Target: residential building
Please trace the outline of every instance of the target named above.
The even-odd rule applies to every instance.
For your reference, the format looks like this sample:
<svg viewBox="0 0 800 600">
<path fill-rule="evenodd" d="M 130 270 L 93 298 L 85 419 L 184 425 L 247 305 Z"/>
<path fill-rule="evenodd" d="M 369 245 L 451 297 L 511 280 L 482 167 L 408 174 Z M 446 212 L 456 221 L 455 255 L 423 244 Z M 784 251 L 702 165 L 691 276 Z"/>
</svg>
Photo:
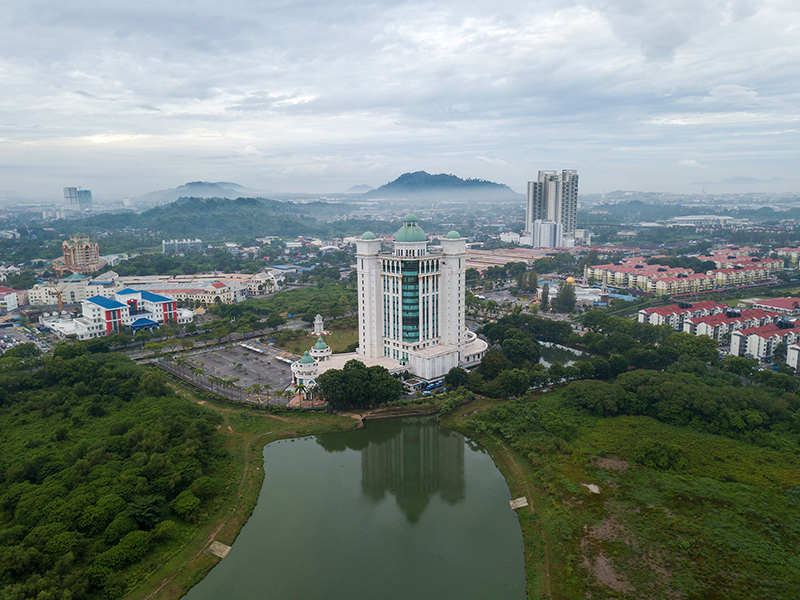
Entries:
<svg viewBox="0 0 800 600">
<path fill-rule="evenodd" d="M 188 239 L 178 240 L 173 239 L 168 241 L 162 240 L 162 253 L 175 254 L 203 253 L 202 240 L 196 239 L 192 240 Z"/>
<path fill-rule="evenodd" d="M 5 315 L 18 308 L 18 296 L 16 291 L 10 288 L 4 286 L 0 286 L 0 315 Z"/>
<path fill-rule="evenodd" d="M 800 342 L 800 327 L 793 327 L 794 323 L 786 322 L 781 322 L 758 327 L 736 331 L 731 336 L 730 355 L 763 360 L 772 357 L 778 344 L 783 343 L 788 347 L 793 344 Z"/>
<path fill-rule="evenodd" d="M 563 225 L 554 221 L 537 219 L 533 223 L 532 232 L 533 240 L 532 247 L 543 248 L 555 248 L 563 246 Z"/>
<path fill-rule="evenodd" d="M 800 344 L 790 344 L 787 348 L 787 354 L 786 363 L 791 367 L 797 371 L 800 366 Z"/>
<path fill-rule="evenodd" d="M 538 180 L 528 182 L 526 211 L 526 234 L 532 235 L 535 220 L 546 220 L 560 223 L 563 227 L 563 235 L 573 237 L 576 227 L 577 219 L 578 175 L 576 170 L 563 170 L 560 175 L 555 171 L 539 171 Z"/>
<path fill-rule="evenodd" d="M 755 308 L 774 311 L 778 312 L 784 315 L 796 315 L 800 314 L 800 297 L 781 297 L 779 298 L 764 299 L 753 302 L 752 305 Z"/>
<path fill-rule="evenodd" d="M 695 335 L 706 335 L 721 343 L 725 336 L 731 334 L 735 331 L 754 328 L 776 323 L 782 318 L 778 312 L 769 312 L 759 309 L 751 309 L 740 311 L 729 311 L 708 316 L 684 318 L 683 331 Z"/>
<path fill-rule="evenodd" d="M 90 240 L 89 236 L 85 235 L 74 235 L 69 240 L 62 243 L 63 258 L 54 262 L 53 267 L 57 275 L 60 276 L 67 272 L 82 274 L 88 274 L 98 270 L 101 268 L 98 243 Z"/>
<path fill-rule="evenodd" d="M 418 376 L 428 380 L 442 377 L 453 367 L 478 365 L 488 345 L 465 327 L 465 287 L 466 239 L 453 230 L 441 239 L 441 254 L 428 252 L 426 233 L 419 227 L 417 217 L 408 213 L 394 237 L 394 247 L 391 253 L 381 252 L 381 241 L 371 232 L 365 232 L 357 242 L 359 337 L 358 355 L 370 358 L 387 358 L 397 362 Z"/>
<path fill-rule="evenodd" d="M 80 205 L 81 209 L 86 207 L 92 205 L 92 194 L 90 190 L 81 190 L 80 188 L 72 187 L 63 187 L 64 198 L 70 202 L 70 204 L 75 205 L 75 204 Z"/>
<path fill-rule="evenodd" d="M 725 304 L 718 304 L 712 301 L 704 301 L 706 302 L 685 303 L 677 304 L 665 307 L 649 308 L 640 310 L 638 314 L 638 322 L 654 325 L 669 325 L 676 331 L 684 331 L 684 322 L 688 319 L 703 317 L 720 314 L 729 307 Z"/>
</svg>

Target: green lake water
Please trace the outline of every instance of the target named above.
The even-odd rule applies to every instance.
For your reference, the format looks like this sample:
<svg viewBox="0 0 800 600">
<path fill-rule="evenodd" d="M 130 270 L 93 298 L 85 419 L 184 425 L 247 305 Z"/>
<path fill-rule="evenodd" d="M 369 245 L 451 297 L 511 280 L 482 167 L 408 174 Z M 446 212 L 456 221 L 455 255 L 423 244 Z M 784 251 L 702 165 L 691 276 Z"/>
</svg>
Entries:
<svg viewBox="0 0 800 600">
<path fill-rule="evenodd" d="M 487 453 L 457 433 L 439 427 L 434 417 L 368 421 L 364 430 L 276 442 L 264 448 L 265 481 L 256 508 L 225 559 L 184 597 L 189 600 L 358 600 L 363 599 L 498 600 L 526 598 L 522 538 L 516 515 L 509 507 L 510 494 L 504 479 Z"/>
</svg>

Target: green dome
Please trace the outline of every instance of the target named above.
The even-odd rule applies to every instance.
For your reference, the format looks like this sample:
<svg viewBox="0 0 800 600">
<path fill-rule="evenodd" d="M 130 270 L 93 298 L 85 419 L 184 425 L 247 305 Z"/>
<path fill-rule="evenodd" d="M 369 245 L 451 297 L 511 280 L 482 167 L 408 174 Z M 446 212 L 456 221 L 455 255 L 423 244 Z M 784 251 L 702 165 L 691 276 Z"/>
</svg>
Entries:
<svg viewBox="0 0 800 600">
<path fill-rule="evenodd" d="M 425 233 L 417 224 L 417 217 L 410 213 L 403 218 L 403 225 L 395 234 L 394 238 L 395 242 L 427 242 L 427 237 Z"/>
<path fill-rule="evenodd" d="M 303 356 L 300 360 L 299 362 L 302 364 L 310 364 L 314 362 L 313 356 L 312 358 L 307 350 Z"/>
<path fill-rule="evenodd" d="M 372 232 L 370 231 L 366 231 L 362 236 L 362 240 L 374 240 L 376 239 L 376 235 Z"/>
<path fill-rule="evenodd" d="M 317 339 L 319 341 L 315 344 L 313 348 L 317 350 L 323 350 L 327 349 L 327 346 L 321 337 Z"/>
<path fill-rule="evenodd" d="M 462 237 L 461 236 L 457 231 L 453 230 L 446 235 L 446 239 L 459 239 Z"/>
</svg>

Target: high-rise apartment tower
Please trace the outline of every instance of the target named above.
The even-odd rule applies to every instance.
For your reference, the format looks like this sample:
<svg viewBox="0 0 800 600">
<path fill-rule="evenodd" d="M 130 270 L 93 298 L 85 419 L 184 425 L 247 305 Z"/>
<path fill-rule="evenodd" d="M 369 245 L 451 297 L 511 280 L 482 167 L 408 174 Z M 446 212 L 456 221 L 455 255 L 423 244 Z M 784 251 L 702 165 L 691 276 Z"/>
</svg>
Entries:
<svg viewBox="0 0 800 600">
<path fill-rule="evenodd" d="M 577 215 L 578 183 L 578 175 L 576 170 L 563 170 L 560 176 L 557 171 L 538 171 L 538 181 L 528 181 L 525 229 L 526 235 L 533 235 L 535 220 L 550 221 L 562 224 L 564 236 L 573 236 L 576 227 Z"/>
</svg>

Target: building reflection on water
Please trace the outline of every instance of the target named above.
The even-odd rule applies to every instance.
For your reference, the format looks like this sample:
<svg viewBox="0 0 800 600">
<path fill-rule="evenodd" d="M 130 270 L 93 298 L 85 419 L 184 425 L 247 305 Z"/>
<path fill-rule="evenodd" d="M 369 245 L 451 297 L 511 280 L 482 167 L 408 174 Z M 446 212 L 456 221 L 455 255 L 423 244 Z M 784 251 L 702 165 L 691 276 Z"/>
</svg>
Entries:
<svg viewBox="0 0 800 600">
<path fill-rule="evenodd" d="M 388 494 L 392 495 L 409 522 L 417 523 L 433 496 L 437 493 L 441 499 L 451 505 L 464 501 L 464 439 L 459 435 L 439 427 L 435 420 L 430 418 L 408 418 L 368 422 L 364 432 L 368 440 L 365 445 L 363 436 L 357 448 L 350 444 L 345 436 L 321 436 L 317 441 L 329 451 L 356 450 L 361 451 L 362 481 L 362 494 L 373 502 L 381 501 Z"/>
</svg>

